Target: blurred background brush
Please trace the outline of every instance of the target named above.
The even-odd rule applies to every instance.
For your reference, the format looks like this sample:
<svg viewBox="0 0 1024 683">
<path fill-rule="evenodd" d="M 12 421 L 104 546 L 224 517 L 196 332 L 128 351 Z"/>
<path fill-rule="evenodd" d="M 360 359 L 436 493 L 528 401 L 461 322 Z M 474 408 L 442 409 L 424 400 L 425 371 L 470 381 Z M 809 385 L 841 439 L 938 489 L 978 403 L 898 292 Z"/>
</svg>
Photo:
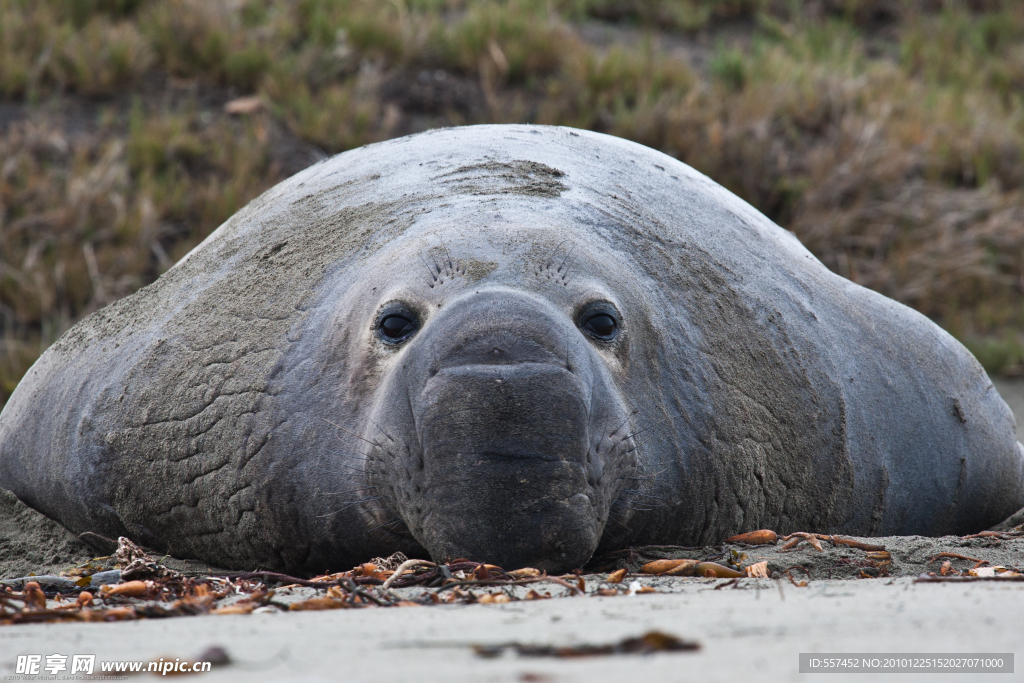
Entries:
<svg viewBox="0 0 1024 683">
<path fill-rule="evenodd" d="M 994 376 L 1024 374 L 1024 5 L 1014 0 L 503 0 L 0 0 L 0 408 L 37 355 L 84 315 L 151 282 L 250 199 L 277 182 L 326 156 L 364 144 L 440 126 L 500 122 L 573 125 L 625 137 L 668 153 L 704 172 L 795 233 L 831 270 L 924 312 L 967 345 Z"/>
</svg>

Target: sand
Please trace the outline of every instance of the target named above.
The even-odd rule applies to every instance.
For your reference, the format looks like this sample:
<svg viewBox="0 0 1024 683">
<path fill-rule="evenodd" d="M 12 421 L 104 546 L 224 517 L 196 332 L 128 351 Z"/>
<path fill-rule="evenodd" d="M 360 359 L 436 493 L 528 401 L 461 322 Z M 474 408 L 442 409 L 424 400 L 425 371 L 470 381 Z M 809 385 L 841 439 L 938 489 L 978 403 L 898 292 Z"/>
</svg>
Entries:
<svg viewBox="0 0 1024 683">
<path fill-rule="evenodd" d="M 458 607 L 420 607 L 295 613 L 267 612 L 243 616 L 212 616 L 103 624 L 41 624 L 0 628 L 0 674 L 11 674 L 18 654 L 96 654 L 99 661 L 192 658 L 210 646 L 224 647 L 232 662 L 201 676 L 203 681 L 336 681 L 376 683 L 391 680 L 462 682 L 521 681 L 593 682 L 654 681 L 807 681 L 798 671 L 799 652 L 942 653 L 1021 652 L 1021 629 L 1024 624 L 1024 584 L 933 585 L 901 579 L 815 582 L 804 588 L 769 580 L 744 580 L 738 588 L 714 589 L 725 581 L 677 581 L 682 588 L 676 593 L 603 598 L 593 597 Z M 567 645 L 608 643 L 656 630 L 701 643 L 699 652 L 567 659 L 528 658 L 509 653 L 492 660 L 478 657 L 470 646 L 508 643 Z M 942 680 L 1021 680 L 1018 674 L 993 678 L 990 674 L 948 676 Z M 863 675 L 827 677 L 828 681 L 878 679 Z M 909 674 L 900 681 L 934 680 L 934 675 Z"/>
<path fill-rule="evenodd" d="M 8 578 L 33 574 L 46 574 L 53 573 L 88 560 L 96 554 L 64 527 L 28 507 L 8 491 L 0 489 L 0 578 Z"/>
</svg>

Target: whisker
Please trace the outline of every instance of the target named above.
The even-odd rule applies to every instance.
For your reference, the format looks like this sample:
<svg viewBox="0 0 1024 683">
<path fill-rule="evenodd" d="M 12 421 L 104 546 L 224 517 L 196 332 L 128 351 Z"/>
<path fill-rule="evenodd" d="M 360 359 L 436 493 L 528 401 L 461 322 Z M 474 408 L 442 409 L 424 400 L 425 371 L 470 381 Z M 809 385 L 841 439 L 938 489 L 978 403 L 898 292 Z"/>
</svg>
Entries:
<svg viewBox="0 0 1024 683">
<path fill-rule="evenodd" d="M 353 492 L 364 491 L 376 489 L 380 487 L 374 486 L 362 486 L 340 491 L 332 492 L 325 492 L 320 495 L 345 495 L 350 494 Z"/>
<path fill-rule="evenodd" d="M 623 489 L 621 493 L 630 493 L 647 498 L 658 501 L 659 503 L 662 502 L 660 498 L 644 493 L 638 489 Z"/>
<path fill-rule="evenodd" d="M 552 253 L 548 260 L 548 267 L 552 266 L 558 252 L 564 245 L 569 240 L 562 240 L 556 247 Z"/>
<path fill-rule="evenodd" d="M 377 497 L 366 498 L 360 500 L 347 502 L 343 507 L 329 513 L 323 515 L 319 515 L 318 518 L 323 518 L 335 515 L 355 505 L 382 499 L 382 495 Z"/>
<path fill-rule="evenodd" d="M 626 450 L 620 452 L 616 454 L 620 456 L 629 454 L 637 450 L 641 447 L 642 443 L 640 442 L 634 442 L 634 446 Z M 624 441 L 619 443 L 626 443 Z M 645 443 L 647 442 L 642 442 Z"/>
<path fill-rule="evenodd" d="M 325 418 L 320 418 L 327 422 L 347 433 L 371 445 L 383 450 L 394 458 L 398 458 L 394 454 L 387 450 L 382 444 L 365 438 L 360 435 L 330 421 Z"/>
<path fill-rule="evenodd" d="M 563 282 L 567 284 L 569 280 L 569 274 L 574 266 L 578 260 L 577 258 L 574 258 L 566 269 L 562 274 Z"/>
<path fill-rule="evenodd" d="M 311 465 L 310 467 L 317 470 L 331 474 L 335 474 L 344 475 L 345 473 L 338 472 L 334 470 L 328 468 Z M 351 470 L 360 474 L 365 474 L 365 470 L 361 469 L 342 463 L 338 462 L 336 464 L 342 467 L 345 467 Z"/>
<path fill-rule="evenodd" d="M 439 240 L 444 251 L 447 259 L 448 270 L 450 275 L 454 275 L 454 266 L 449 252 L 443 240 L 436 232 L 435 235 Z"/>
<path fill-rule="evenodd" d="M 387 438 L 394 443 L 396 443 L 395 439 L 378 425 L 377 423 L 370 418 L 367 418 L 369 422 L 381 432 Z"/>
<path fill-rule="evenodd" d="M 370 454 L 363 453 L 347 447 L 349 453 L 354 455 L 349 455 L 348 457 L 353 460 L 364 461 L 368 461 L 380 459 L 375 457 Z"/>
<path fill-rule="evenodd" d="M 440 266 L 437 262 L 436 256 L 433 255 L 428 252 L 428 255 L 430 255 L 436 269 L 436 271 L 440 276 L 441 270 L 442 270 Z"/>
<path fill-rule="evenodd" d="M 430 267 L 423 255 L 421 253 L 420 258 L 424 265 L 427 269 L 430 274 L 433 281 L 432 283 L 428 283 L 433 288 L 433 283 L 437 283 L 438 279 L 437 275 Z"/>
<path fill-rule="evenodd" d="M 614 479 L 613 482 L 624 481 L 634 481 L 638 482 L 649 481 L 660 474 L 667 471 L 667 467 L 656 472 L 648 473 L 638 477 L 619 476 Z"/>
<path fill-rule="evenodd" d="M 614 522 L 631 533 L 634 531 L 621 521 L 614 516 L 609 514 L 608 520 Z"/>
<path fill-rule="evenodd" d="M 556 270 L 559 274 L 563 274 L 562 268 L 568 260 L 575 250 L 576 246 L 575 243 L 568 252 L 560 265 Z"/>
<path fill-rule="evenodd" d="M 402 519 L 397 517 L 390 520 L 377 525 L 367 530 L 367 533 L 371 532 L 383 527 L 391 526 L 397 523 L 401 523 Z"/>
<path fill-rule="evenodd" d="M 548 259 L 547 264 L 550 268 L 551 263 L 560 249 L 568 240 L 564 240 L 559 243 L 551 254 Z"/>
<path fill-rule="evenodd" d="M 634 409 L 627 417 L 625 421 L 618 426 L 615 430 L 609 434 L 609 438 L 613 437 L 618 431 L 628 424 L 633 417 L 638 413 L 638 409 Z M 623 441 L 624 440 L 629 437 L 623 437 Z"/>
<path fill-rule="evenodd" d="M 636 431 L 633 433 L 623 437 L 623 440 L 629 439 L 646 432 L 668 421 L 670 419 L 667 417 Z"/>
</svg>

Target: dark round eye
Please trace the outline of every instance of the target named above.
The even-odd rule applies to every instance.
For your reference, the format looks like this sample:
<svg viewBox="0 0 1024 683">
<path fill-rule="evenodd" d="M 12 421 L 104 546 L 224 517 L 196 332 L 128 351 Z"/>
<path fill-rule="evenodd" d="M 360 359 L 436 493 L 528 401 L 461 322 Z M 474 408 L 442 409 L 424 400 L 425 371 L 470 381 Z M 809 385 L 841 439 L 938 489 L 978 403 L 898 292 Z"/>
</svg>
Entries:
<svg viewBox="0 0 1024 683">
<path fill-rule="evenodd" d="M 403 315 L 393 314 L 384 317 L 379 324 L 379 330 L 381 334 L 386 341 L 394 342 L 401 341 L 413 333 L 416 329 L 416 324 L 411 320 Z"/>
<path fill-rule="evenodd" d="M 608 340 L 612 338 L 616 332 L 617 326 L 615 319 L 607 314 L 600 313 L 587 318 L 583 327 L 594 336 L 604 340 Z"/>
</svg>

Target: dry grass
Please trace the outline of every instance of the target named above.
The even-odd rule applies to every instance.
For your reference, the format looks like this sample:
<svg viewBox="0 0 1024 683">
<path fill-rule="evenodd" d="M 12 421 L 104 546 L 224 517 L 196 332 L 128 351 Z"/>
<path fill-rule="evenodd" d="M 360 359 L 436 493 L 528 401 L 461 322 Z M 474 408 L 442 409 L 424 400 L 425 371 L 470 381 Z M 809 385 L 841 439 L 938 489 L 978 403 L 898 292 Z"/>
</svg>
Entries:
<svg viewBox="0 0 1024 683">
<path fill-rule="evenodd" d="M 310 144 L 329 153 L 438 125 L 524 121 L 581 126 L 630 138 L 679 157 L 733 190 L 795 233 L 834 271 L 919 309 L 965 341 L 991 371 L 1020 372 L 1024 357 L 1024 4 L 1008 0 L 424 0 L 0 0 L 0 406 L 37 354 L 84 314 L 151 281 L 246 201 L 314 158 Z M 262 96 L 266 109 L 240 118 L 223 113 L 224 101 L 249 93 Z M 589 41 L 595 26 L 611 33 L 611 44 Z"/>
<path fill-rule="evenodd" d="M 122 127 L 112 114 L 93 130 L 70 135 L 60 124 L 26 120 L 11 125 L 0 139 L 0 316 L 0 395 L 5 399 L 34 358 L 82 316 L 150 282 L 252 197 L 284 177 L 280 164 L 271 163 L 270 147 L 274 137 L 268 115 L 245 121 L 206 120 L 195 106 L 149 114 L 136 102 Z"/>
</svg>

